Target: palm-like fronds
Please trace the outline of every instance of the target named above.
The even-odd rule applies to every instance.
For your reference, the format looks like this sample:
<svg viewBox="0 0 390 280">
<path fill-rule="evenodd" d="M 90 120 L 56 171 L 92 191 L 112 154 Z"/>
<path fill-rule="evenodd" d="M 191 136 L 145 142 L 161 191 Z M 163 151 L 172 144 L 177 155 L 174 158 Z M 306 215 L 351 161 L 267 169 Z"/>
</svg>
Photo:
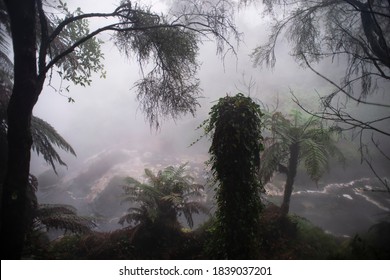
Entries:
<svg viewBox="0 0 390 280">
<path fill-rule="evenodd" d="M 135 179 L 130 177 L 126 179 L 127 185 L 123 186 L 124 193 L 122 196 L 122 202 L 129 202 L 134 204 L 128 209 L 128 213 L 122 217 L 119 222 L 122 224 L 126 222 L 130 224 L 134 224 L 150 222 L 157 222 L 169 224 L 177 224 L 177 217 L 183 214 L 189 226 L 193 228 L 193 223 L 192 214 L 202 212 L 207 214 L 208 210 L 198 199 L 203 197 L 203 186 L 194 183 L 194 179 L 190 176 L 185 174 L 186 163 L 177 168 L 170 166 L 159 172 L 155 175 L 150 169 L 145 169 L 146 180 L 148 182 L 144 184 Z"/>
<path fill-rule="evenodd" d="M 275 142 L 270 145 L 268 145 L 262 154 L 261 159 L 260 171 L 259 171 L 261 182 L 264 184 L 268 183 L 272 177 L 274 173 L 274 172 L 278 170 L 278 167 L 281 163 L 282 159 L 285 155 L 285 150 L 281 142 Z"/>
<path fill-rule="evenodd" d="M 307 173 L 313 181 L 317 183 L 318 181 L 328 169 L 328 164 L 331 156 L 337 156 L 338 161 L 344 161 L 344 157 L 341 152 L 337 147 L 333 135 L 337 131 L 332 128 L 326 128 L 319 119 L 312 117 L 305 119 L 299 111 L 293 111 L 289 119 L 277 112 L 267 117 L 266 126 L 270 131 L 271 135 L 265 143 L 265 149 L 261 156 L 261 166 L 259 175 L 263 183 L 267 183 L 275 171 L 280 171 L 282 166 L 287 176 L 282 206 L 281 207 L 283 215 L 287 215 L 289 209 L 290 199 L 292 192 L 298 164 L 303 161 Z M 283 164 L 289 163 L 287 167 Z"/>
<path fill-rule="evenodd" d="M 69 205 L 59 204 L 41 204 L 36 211 L 35 226 L 36 228 L 40 228 L 44 227 L 48 230 L 53 228 L 68 231 L 75 233 L 85 233 L 90 232 L 95 225 L 91 219 L 87 217 L 78 216 L 75 208 Z"/>
<path fill-rule="evenodd" d="M 8 14 L 5 8 L 4 2 L 0 0 L 0 132 L 1 144 L 5 146 L 7 129 L 7 117 L 6 113 L 9 101 L 11 97 L 13 82 L 13 63 L 8 56 L 10 46 L 9 42 L 10 38 L 10 30 Z M 44 160 L 50 164 L 55 172 L 55 161 L 61 165 L 66 165 L 57 152 L 54 147 L 55 146 L 76 156 L 75 152 L 68 142 L 49 124 L 40 118 L 33 116 L 31 122 L 31 130 L 33 141 L 32 149 L 43 156 Z"/>
<path fill-rule="evenodd" d="M 304 139 L 301 143 L 301 156 L 304 160 L 304 165 L 307 172 L 310 177 L 313 181 L 317 182 L 328 169 L 328 164 L 329 156 L 324 146 L 319 142 L 317 142 L 310 138 Z"/>
<path fill-rule="evenodd" d="M 141 223 L 146 222 L 145 218 L 153 216 L 151 213 L 148 213 L 148 209 L 144 206 L 139 208 L 135 207 L 131 207 L 128 209 L 128 213 L 120 218 L 118 222 L 119 223 L 122 225 L 126 222 L 131 225 L 135 225 Z"/>
<path fill-rule="evenodd" d="M 77 155 L 73 149 L 59 133 L 49 124 L 43 120 L 36 117 L 32 117 L 31 124 L 31 132 L 33 140 L 32 148 L 39 156 L 41 153 L 46 162 L 50 163 L 53 169 L 55 170 L 55 162 L 66 166 L 65 162 L 63 162 L 61 158 L 52 145 L 55 145 L 63 150 L 72 154 Z"/>
<path fill-rule="evenodd" d="M 290 115 L 290 120 L 278 112 L 268 116 L 268 120 L 266 124 L 272 136 L 265 143 L 265 149 L 262 154 L 261 161 L 260 176 L 263 182 L 267 183 L 272 176 L 273 172 L 278 171 L 280 164 L 284 164 L 288 162 L 289 155 L 289 147 L 296 142 L 299 146 L 299 160 L 303 161 L 306 170 L 311 179 L 317 182 L 320 177 L 328 170 L 328 164 L 330 157 L 335 157 L 340 161 L 344 161 L 344 157 L 341 151 L 337 148 L 335 140 L 333 136 L 336 132 L 332 127 L 326 128 L 319 119 L 312 117 L 305 119 L 299 111 L 293 111 Z"/>
</svg>

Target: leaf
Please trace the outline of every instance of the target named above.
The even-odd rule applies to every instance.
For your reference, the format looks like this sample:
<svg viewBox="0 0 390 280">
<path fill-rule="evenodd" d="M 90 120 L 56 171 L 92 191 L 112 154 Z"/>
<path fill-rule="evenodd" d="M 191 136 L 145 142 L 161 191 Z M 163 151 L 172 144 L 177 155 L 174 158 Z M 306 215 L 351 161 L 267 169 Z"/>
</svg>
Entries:
<svg viewBox="0 0 390 280">
<path fill-rule="evenodd" d="M 56 172 L 55 161 L 62 165 L 66 166 L 65 162 L 63 162 L 60 156 L 55 149 L 53 145 L 58 147 L 65 151 L 69 152 L 73 155 L 76 156 L 75 152 L 68 142 L 49 124 L 41 119 L 33 116 L 31 120 L 31 132 L 33 141 L 32 148 L 38 155 L 42 154 L 45 161 L 49 163 Z"/>
</svg>

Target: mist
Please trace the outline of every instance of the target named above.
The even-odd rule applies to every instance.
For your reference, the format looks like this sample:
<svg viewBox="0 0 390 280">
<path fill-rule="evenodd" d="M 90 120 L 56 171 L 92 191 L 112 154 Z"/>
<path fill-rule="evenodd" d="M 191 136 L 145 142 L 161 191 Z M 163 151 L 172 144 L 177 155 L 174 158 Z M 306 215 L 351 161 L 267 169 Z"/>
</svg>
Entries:
<svg viewBox="0 0 390 280">
<path fill-rule="evenodd" d="M 69 92 L 59 92 L 59 88 L 69 86 L 54 76 L 44 89 L 34 110 L 34 115 L 50 123 L 72 146 L 76 152 L 76 157 L 59 150 L 67 166 L 57 166 L 57 175 L 41 156 L 32 153 L 31 171 L 39 180 L 38 202 L 43 203 L 69 204 L 76 207 L 80 215 L 106 218 L 97 222 L 97 231 L 108 232 L 123 228 L 117 221 L 127 211 L 128 205 L 121 204 L 119 198 L 122 193 L 123 178 L 128 176 L 144 180 L 144 169 L 148 168 L 156 172 L 170 165 L 176 166 L 188 162 L 188 170 L 199 183 L 206 184 L 207 203 L 213 208 L 214 186 L 207 183 L 210 177 L 209 168 L 205 163 L 209 158 L 210 140 L 205 137 L 194 144 L 203 134 L 203 129 L 196 129 L 207 118 L 211 107 L 222 97 L 240 92 L 262 103 L 265 108 L 280 111 L 287 114 L 293 109 L 300 109 L 293 101 L 292 91 L 300 102 L 311 110 L 318 110 L 318 94 L 330 93 L 332 87 L 309 69 L 300 67 L 290 55 L 288 42 L 282 40 L 278 43 L 276 65 L 274 69 L 254 67 L 250 55 L 254 48 L 267 40 L 270 30 L 269 22 L 261 16 L 261 4 L 241 8 L 236 16 L 238 27 L 243 36 L 234 53 L 229 51 L 221 57 L 217 55 L 215 43 L 206 41 L 201 45 L 198 59 L 201 65 L 198 74 L 203 92 L 195 116 L 187 115 L 175 120 L 164 119 L 160 128 L 156 130 L 146 120 L 137 100 L 134 84 L 142 75 L 136 58 L 127 58 L 119 53 L 108 36 L 103 34 L 106 77 L 93 76 L 91 86 L 85 87 L 70 85 Z M 370 190 L 381 186 L 370 169 L 362 163 L 358 153 L 359 139 L 353 139 L 353 132 L 347 132 L 341 144 L 346 152 L 347 162 L 346 166 L 334 163 L 317 185 L 299 170 L 291 202 L 291 213 L 302 216 L 325 231 L 340 237 L 350 237 L 359 232 L 364 232 L 390 211 L 390 196 L 386 193 L 371 193 Z M 266 200 L 279 205 L 281 201 L 285 177 L 279 173 L 266 187 Z M 343 74 L 343 61 L 336 67 L 327 60 L 316 65 L 321 72 L 335 79 Z M 374 162 L 381 178 L 389 178 L 390 162 L 374 152 Z M 72 1 L 67 2 L 71 9 L 81 6 L 83 12 L 96 11 L 96 1 Z M 368 111 L 358 106 L 352 110 L 362 118 L 376 116 L 381 112 Z M 195 216 L 195 229 L 210 217 L 204 214 Z M 153 10 L 167 9 L 167 2 L 152 1 Z M 389 151 L 388 137 L 379 137 L 383 151 Z M 105 11 L 113 9 L 114 3 L 99 3 L 99 10 Z M 388 85 L 382 85 L 382 91 L 388 90 Z M 378 100 L 389 98 L 378 94 Z M 68 103 L 68 97 L 76 101 Z M 371 135 L 366 135 L 368 143 Z"/>
</svg>

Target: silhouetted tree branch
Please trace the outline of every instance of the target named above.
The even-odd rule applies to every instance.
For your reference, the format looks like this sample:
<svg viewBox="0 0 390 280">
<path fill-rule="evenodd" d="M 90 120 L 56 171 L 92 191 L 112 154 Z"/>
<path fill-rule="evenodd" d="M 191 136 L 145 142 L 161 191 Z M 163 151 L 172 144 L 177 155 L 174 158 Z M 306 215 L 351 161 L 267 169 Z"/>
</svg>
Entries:
<svg viewBox="0 0 390 280">
<path fill-rule="evenodd" d="M 267 43 L 258 47 L 253 51 L 252 56 L 255 65 L 263 65 L 274 67 L 276 62 L 275 48 L 281 36 L 286 36 L 291 46 L 291 53 L 300 65 L 307 68 L 330 84 L 334 89 L 331 93 L 319 95 L 320 106 L 317 112 L 306 109 L 294 94 L 293 99 L 305 112 L 319 117 L 325 120 L 335 122 L 341 129 L 353 131 L 355 135 L 359 137 L 361 152 L 369 136 L 367 133 L 373 133 L 373 139 L 390 136 L 389 126 L 390 120 L 389 108 L 390 64 L 390 2 L 375 0 L 328 0 L 314 1 L 264 0 L 265 14 L 273 16 L 272 30 Z M 324 59 L 330 62 L 339 61 L 345 63 L 344 74 L 339 81 L 332 80 L 322 71 L 318 71 L 314 65 Z M 368 120 L 353 111 L 355 104 L 363 112 L 374 111 L 377 115 Z M 368 163 L 366 153 L 362 154 L 362 162 Z M 378 94 L 382 90 L 384 97 L 378 102 Z M 385 155 L 385 159 L 389 159 L 389 155 Z M 377 149 L 379 145 L 372 146 Z M 373 172 L 377 176 L 379 172 Z M 372 163 L 369 167 L 373 169 Z"/>
</svg>

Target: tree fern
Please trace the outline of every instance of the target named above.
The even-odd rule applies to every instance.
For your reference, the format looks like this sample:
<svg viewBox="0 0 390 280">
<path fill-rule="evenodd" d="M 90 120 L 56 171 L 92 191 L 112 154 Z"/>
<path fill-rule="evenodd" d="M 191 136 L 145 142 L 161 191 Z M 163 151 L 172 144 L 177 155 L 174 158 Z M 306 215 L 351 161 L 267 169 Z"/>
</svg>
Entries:
<svg viewBox="0 0 390 280">
<path fill-rule="evenodd" d="M 47 230 L 54 229 L 59 229 L 76 233 L 85 233 L 90 232 L 95 225 L 91 218 L 79 216 L 77 214 L 77 210 L 73 207 L 69 205 L 59 204 L 42 204 L 38 206 L 36 211 L 35 228 L 46 228 Z"/>
<path fill-rule="evenodd" d="M 166 223 L 166 226 L 178 224 L 177 217 L 183 214 L 189 226 L 193 228 L 193 223 L 192 214 L 202 212 L 206 213 L 209 211 L 202 204 L 199 199 L 203 197 L 203 186 L 193 183 L 194 179 L 190 176 L 185 174 L 186 170 L 186 163 L 176 168 L 170 166 L 161 171 L 158 171 L 156 176 L 150 169 L 145 169 L 146 183 L 142 183 L 135 179 L 130 177 L 125 180 L 127 184 L 123 187 L 124 193 L 121 197 L 122 202 L 131 203 L 132 206 L 128 209 L 128 213 L 120 218 L 119 222 L 123 225 L 126 222 L 132 225 L 143 223 Z"/>
<path fill-rule="evenodd" d="M 305 119 L 301 112 L 297 111 L 292 111 L 289 118 L 278 112 L 266 116 L 265 124 L 271 135 L 266 143 L 265 148 L 261 156 L 261 166 L 259 174 L 264 183 L 270 179 L 273 173 L 280 170 L 280 167 L 287 163 L 286 173 L 287 177 L 282 207 L 284 214 L 287 214 L 289 207 L 289 203 L 298 164 L 302 161 L 306 170 L 312 180 L 317 183 L 327 170 L 330 157 L 335 157 L 341 162 L 345 161 L 342 152 L 337 148 L 334 134 L 338 131 L 331 127 L 326 128 L 318 118 L 312 117 Z"/>
</svg>

